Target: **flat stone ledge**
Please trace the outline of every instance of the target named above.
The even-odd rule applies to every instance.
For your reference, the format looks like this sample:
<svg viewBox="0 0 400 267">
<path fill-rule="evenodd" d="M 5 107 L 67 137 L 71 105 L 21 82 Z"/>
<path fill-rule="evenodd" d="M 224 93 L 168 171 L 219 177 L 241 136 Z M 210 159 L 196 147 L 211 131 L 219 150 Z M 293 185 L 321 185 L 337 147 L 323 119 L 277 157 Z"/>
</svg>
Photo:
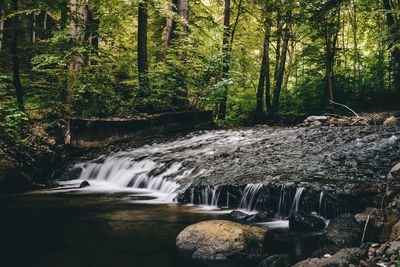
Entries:
<svg viewBox="0 0 400 267">
<path fill-rule="evenodd" d="M 213 115 L 211 111 L 191 111 L 189 112 L 169 113 L 150 116 L 146 118 L 132 119 L 118 119 L 114 118 L 100 119 L 93 119 L 71 118 L 69 121 L 69 143 L 74 146 L 79 147 L 101 147 L 119 141 L 131 139 L 140 139 L 158 136 L 183 131 L 206 129 L 215 126 L 213 119 Z"/>
</svg>

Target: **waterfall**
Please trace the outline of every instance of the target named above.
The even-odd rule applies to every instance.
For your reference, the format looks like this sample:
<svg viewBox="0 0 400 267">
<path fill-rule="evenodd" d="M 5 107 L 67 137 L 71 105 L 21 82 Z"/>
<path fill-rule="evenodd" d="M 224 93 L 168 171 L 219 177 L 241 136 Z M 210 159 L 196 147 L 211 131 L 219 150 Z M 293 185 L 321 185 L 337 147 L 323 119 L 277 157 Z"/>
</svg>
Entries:
<svg viewBox="0 0 400 267">
<path fill-rule="evenodd" d="M 300 187 L 296 189 L 296 192 L 294 198 L 289 216 L 294 212 L 299 210 L 299 207 L 302 195 L 305 189 L 304 187 Z"/>
<path fill-rule="evenodd" d="M 243 193 L 241 199 L 239 206 L 239 209 L 244 209 L 249 211 L 253 211 L 256 209 L 258 201 L 262 195 L 263 191 L 263 185 L 261 184 L 247 184 L 245 188 Z"/>
<path fill-rule="evenodd" d="M 319 201 L 319 215 L 322 216 L 323 216 L 324 209 L 323 206 L 324 195 L 324 191 L 322 191 L 320 192 Z"/>
<path fill-rule="evenodd" d="M 219 200 L 221 192 L 221 186 L 216 186 L 214 187 L 210 186 L 206 186 L 199 190 L 198 195 L 197 202 L 195 202 L 195 190 L 193 187 L 191 190 L 191 204 L 198 204 L 208 206 L 218 207 Z"/>
<path fill-rule="evenodd" d="M 97 161 L 86 163 L 76 166 L 82 169 L 79 179 L 82 180 L 90 180 L 94 183 L 108 184 L 113 187 L 127 188 L 144 189 L 151 191 L 160 193 L 159 197 L 168 201 L 174 201 L 176 197 L 179 186 L 176 182 L 167 180 L 166 177 L 177 172 L 181 167 L 181 163 L 175 163 L 168 165 L 164 163 L 158 163 L 149 159 L 135 160 L 128 156 L 115 155 L 105 159 L 103 163 L 97 163 Z"/>
<path fill-rule="evenodd" d="M 290 211 L 288 208 L 292 206 L 288 206 L 292 203 L 292 190 L 293 186 L 290 184 L 283 184 L 282 186 L 281 184 L 280 197 L 279 195 L 278 213 L 279 217 L 283 218 L 287 216 Z"/>
</svg>

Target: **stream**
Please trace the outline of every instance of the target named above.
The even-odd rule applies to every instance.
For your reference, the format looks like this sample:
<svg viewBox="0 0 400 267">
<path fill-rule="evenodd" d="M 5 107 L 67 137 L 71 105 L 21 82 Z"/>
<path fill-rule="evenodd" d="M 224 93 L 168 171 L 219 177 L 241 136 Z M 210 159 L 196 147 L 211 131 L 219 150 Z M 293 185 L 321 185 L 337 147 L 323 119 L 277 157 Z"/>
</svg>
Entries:
<svg viewBox="0 0 400 267">
<path fill-rule="evenodd" d="M 301 234 L 289 231 L 287 218 L 295 211 L 315 212 L 328 219 L 333 218 L 342 212 L 357 212 L 374 203 L 382 188 L 376 184 L 384 186 L 384 179 L 391 166 L 400 160 L 400 131 L 392 128 L 336 127 L 301 128 L 281 128 L 259 127 L 249 129 L 202 131 L 137 147 L 122 143 L 115 151 L 101 153 L 72 165 L 58 181 L 58 186 L 52 189 L 16 195 L 0 195 L 0 237 L 1 243 L 0 266 L 7 266 L 226 266 L 246 266 L 246 263 L 207 263 L 193 261 L 175 250 L 175 240 L 178 233 L 188 225 L 199 221 L 213 219 L 229 219 L 229 212 L 238 209 L 249 214 L 268 211 L 270 215 L 266 220 L 250 223 L 275 228 L 282 241 L 276 245 L 276 253 L 286 252 L 298 260 L 306 258 L 318 244 L 318 233 Z M 79 188 L 81 181 L 89 181 L 90 187 Z"/>
</svg>

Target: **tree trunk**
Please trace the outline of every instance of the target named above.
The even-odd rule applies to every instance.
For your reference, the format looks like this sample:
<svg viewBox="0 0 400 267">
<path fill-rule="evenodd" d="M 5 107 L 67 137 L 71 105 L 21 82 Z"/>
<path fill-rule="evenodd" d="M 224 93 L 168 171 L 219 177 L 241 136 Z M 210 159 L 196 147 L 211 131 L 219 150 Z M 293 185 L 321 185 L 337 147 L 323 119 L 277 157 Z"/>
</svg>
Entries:
<svg viewBox="0 0 400 267">
<path fill-rule="evenodd" d="M 398 21 L 397 17 L 393 14 L 394 12 L 394 8 L 390 0 L 383 0 L 383 4 L 386 11 L 386 23 L 388 27 L 391 37 L 389 43 L 389 48 L 392 52 L 391 53 L 391 58 L 394 78 L 394 85 L 396 90 L 400 91 L 400 50 L 396 44 L 396 42 L 393 37 L 398 35 L 396 26 L 398 22 Z"/>
<path fill-rule="evenodd" d="M 4 34 L 3 35 L 4 30 L 5 16 L 4 0 L 0 0 L 0 53 L 1 51 L 3 42 L 3 38 Z"/>
<path fill-rule="evenodd" d="M 189 23 L 188 25 L 189 17 L 189 0 L 180 0 L 179 3 L 179 9 L 178 7 L 180 17 L 182 18 L 183 22 L 182 30 L 184 35 L 187 36 L 189 32 Z"/>
<path fill-rule="evenodd" d="M 166 36 L 163 45 L 165 57 L 166 57 L 167 52 L 170 45 L 173 40 L 174 40 L 175 36 L 176 23 L 175 14 L 176 16 L 178 10 L 179 0 L 170 0 L 169 5 L 169 11 L 170 13 L 167 19 L 166 28 Z"/>
<path fill-rule="evenodd" d="M 147 0 L 142 0 L 139 2 L 138 13 L 138 49 L 138 62 L 139 84 L 139 93 L 141 97 L 145 97 L 148 95 L 149 85 L 147 74 L 148 74 L 148 66 L 147 43 L 147 24 L 148 20 L 147 13 L 147 9 L 148 5 Z"/>
<path fill-rule="evenodd" d="M 17 102 L 18 106 L 21 111 L 24 111 L 23 89 L 21 85 L 20 78 L 20 70 L 18 50 L 18 42 L 19 28 L 18 17 L 19 16 L 15 15 L 12 18 L 12 26 L 13 30 L 12 33 L 11 48 L 10 46 L 12 60 L 13 64 L 13 84 L 16 90 Z M 14 13 L 18 12 L 18 0 L 12 0 L 11 6 L 13 13 Z"/>
<path fill-rule="evenodd" d="M 229 44 L 229 39 L 231 34 L 230 21 L 230 11 L 231 13 L 230 4 L 230 0 L 224 0 L 224 27 L 223 34 L 222 55 L 223 59 L 222 60 L 222 79 L 226 79 L 228 78 L 229 68 L 229 53 L 230 49 Z M 221 100 L 219 105 L 218 118 L 222 120 L 225 119 L 226 115 L 227 102 L 228 86 L 224 84 L 223 96 L 222 94 Z"/>
<path fill-rule="evenodd" d="M 82 44 L 85 39 L 85 29 L 87 22 L 88 11 L 87 10 L 87 4 L 88 0 L 70 0 L 70 9 L 72 18 L 71 21 L 71 36 L 77 44 Z M 84 55 L 80 54 L 72 56 L 70 64 L 70 70 L 77 71 L 81 69 L 84 64 Z"/>
<path fill-rule="evenodd" d="M 61 29 L 65 29 L 67 25 L 68 13 L 68 0 L 62 0 L 61 3 L 60 11 L 61 11 L 60 27 Z"/>
<path fill-rule="evenodd" d="M 257 98 L 256 111 L 255 117 L 256 123 L 262 122 L 265 118 L 264 109 L 264 87 L 267 89 L 265 93 L 270 94 L 269 90 L 270 84 L 270 72 L 269 55 L 270 37 L 271 27 L 267 19 L 265 25 L 265 33 L 263 49 L 262 60 L 259 78 L 257 93 Z M 266 98 L 266 103 L 267 107 L 269 106 L 268 101 L 271 101 L 267 95 Z"/>
<path fill-rule="evenodd" d="M 285 29 L 282 47 L 282 49 L 280 57 L 280 62 L 275 85 L 273 99 L 272 103 L 272 107 L 269 113 L 268 112 L 269 117 L 273 118 L 279 111 L 280 94 L 282 86 L 285 69 L 286 59 L 287 55 L 289 38 L 290 32 L 290 23 L 287 23 Z"/>
<path fill-rule="evenodd" d="M 280 48 L 281 50 L 282 29 L 283 25 L 282 21 L 282 17 L 279 11 L 277 15 L 277 19 L 276 42 L 276 55 L 275 60 L 274 79 L 274 80 L 276 84 L 279 69 L 280 63 L 280 59 L 281 53 Z"/>
<path fill-rule="evenodd" d="M 296 42 L 292 40 L 289 51 L 289 59 L 287 69 L 285 73 L 285 76 L 284 81 L 283 88 L 287 88 L 288 86 L 290 76 L 292 71 L 292 67 L 293 63 L 295 50 L 296 44 Z"/>
</svg>

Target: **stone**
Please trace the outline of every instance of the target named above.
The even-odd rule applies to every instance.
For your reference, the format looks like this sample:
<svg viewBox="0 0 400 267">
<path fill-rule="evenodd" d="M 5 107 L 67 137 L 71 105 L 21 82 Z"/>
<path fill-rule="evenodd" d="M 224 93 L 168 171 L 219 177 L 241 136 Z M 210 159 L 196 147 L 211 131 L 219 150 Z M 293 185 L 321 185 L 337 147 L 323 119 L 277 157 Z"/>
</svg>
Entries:
<svg viewBox="0 0 400 267">
<path fill-rule="evenodd" d="M 230 218 L 235 221 L 241 221 L 249 217 L 250 215 L 241 211 L 235 210 L 230 213 Z"/>
<path fill-rule="evenodd" d="M 329 258 L 333 256 L 329 254 L 326 254 L 322 257 L 327 258 Z"/>
<path fill-rule="evenodd" d="M 320 259 L 318 258 L 310 258 L 293 265 L 293 267 L 309 267 L 313 266 L 318 267 L 334 267 L 349 266 L 352 264 L 359 264 L 360 260 L 366 257 L 366 251 L 362 249 L 358 248 L 346 248 L 340 250 L 330 257 L 325 257 Z"/>
<path fill-rule="evenodd" d="M 263 254 L 265 237 L 268 230 L 223 220 L 213 220 L 209 221 L 205 221 L 194 224 L 187 227 L 179 234 L 176 240 L 176 246 L 180 249 L 187 251 L 191 253 L 192 258 L 204 260 L 226 260 L 234 256 L 243 257 L 249 259 L 257 259 L 261 258 Z"/>
<path fill-rule="evenodd" d="M 396 117 L 392 116 L 388 118 L 384 121 L 383 125 L 386 126 L 400 126 L 400 122 L 399 121 Z"/>
<path fill-rule="evenodd" d="M 309 116 L 308 118 L 307 116 L 306 122 L 313 122 L 318 121 L 322 123 L 324 123 L 328 121 L 328 117 L 326 116 Z"/>
<path fill-rule="evenodd" d="M 324 229 L 326 225 L 324 220 L 321 217 L 308 214 L 305 213 L 300 211 L 295 211 L 289 218 L 289 227 L 291 230 L 303 232 L 316 231 L 320 231 Z"/>
<path fill-rule="evenodd" d="M 357 245 L 361 242 L 362 232 L 360 225 L 357 222 L 352 214 L 346 213 L 347 214 L 342 214 L 332 220 L 326 229 L 326 236 L 327 240 L 340 248 L 351 247 Z"/>
<path fill-rule="evenodd" d="M 308 259 L 301 261 L 292 266 L 293 267 L 304 267 L 317 266 L 317 265 L 320 261 L 320 259 L 318 258 L 308 258 Z"/>
<path fill-rule="evenodd" d="M 291 266 L 291 259 L 288 255 L 284 254 L 279 254 L 275 255 L 272 255 L 263 260 L 259 265 L 261 267 L 287 267 Z"/>
<path fill-rule="evenodd" d="M 392 240 L 396 240 L 400 239 L 400 219 L 392 228 L 390 235 L 390 239 Z"/>
<path fill-rule="evenodd" d="M 85 188 L 90 186 L 90 185 L 88 181 L 84 181 L 80 184 L 79 188 Z"/>
</svg>

